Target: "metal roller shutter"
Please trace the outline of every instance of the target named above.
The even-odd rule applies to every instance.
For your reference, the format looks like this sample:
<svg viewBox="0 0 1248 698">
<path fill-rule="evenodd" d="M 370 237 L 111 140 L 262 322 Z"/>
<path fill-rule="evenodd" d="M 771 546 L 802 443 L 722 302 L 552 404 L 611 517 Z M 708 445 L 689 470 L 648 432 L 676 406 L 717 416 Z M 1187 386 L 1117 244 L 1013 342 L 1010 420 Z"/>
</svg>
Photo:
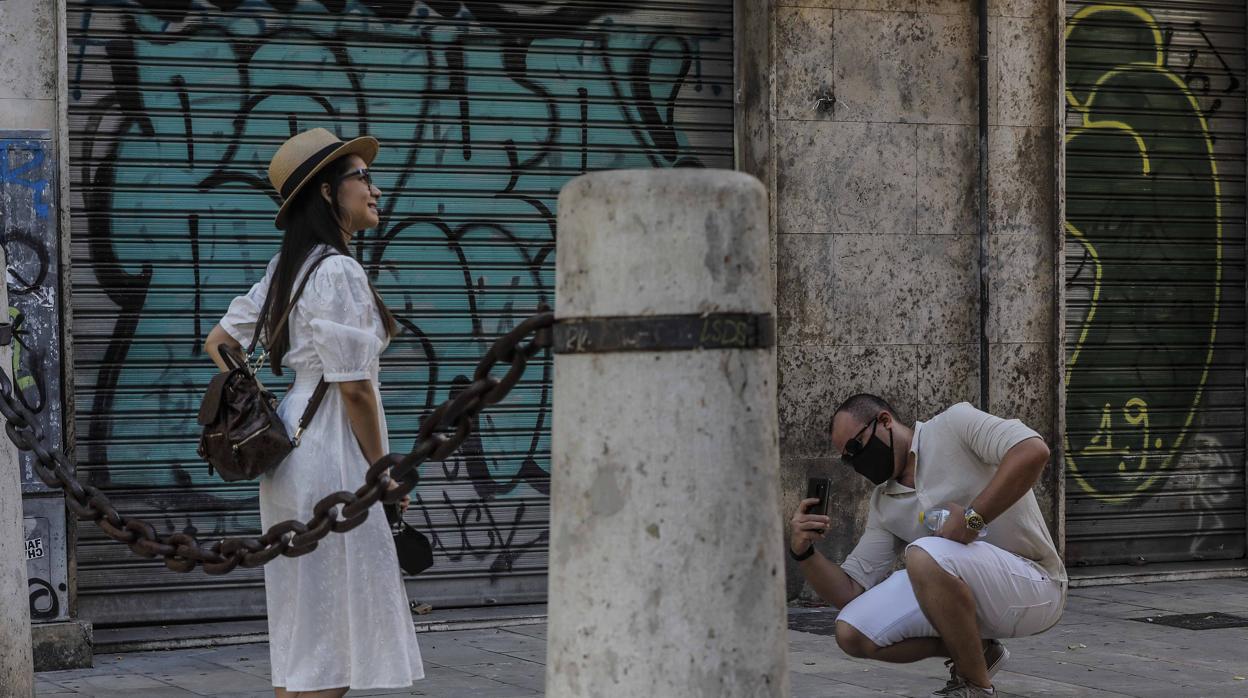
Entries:
<svg viewBox="0 0 1248 698">
<path fill-rule="evenodd" d="M 383 359 L 383 391 L 396 451 L 409 449 L 421 416 L 463 382 L 491 340 L 553 298 L 556 196 L 564 182 L 586 171 L 626 167 L 732 166 L 732 2 L 693 0 L 620 4 L 596 1 L 530 2 L 359 0 L 77 0 L 69 8 L 73 219 L 73 311 L 79 472 L 125 508 L 170 531 L 190 529 L 203 538 L 258 530 L 256 488 L 211 478 L 195 454 L 194 411 L 213 369 L 199 346 L 230 300 L 261 275 L 280 238 L 270 222 L 276 207 L 264 178 L 268 159 L 282 140 L 299 130 L 322 125 L 343 135 L 373 134 L 385 145 L 375 168 L 383 191 L 383 228 L 369 233 L 357 252 L 405 329 Z M 453 461 L 426 465 L 408 519 L 435 540 L 436 567 L 408 584 L 411 597 L 443 606 L 544 600 L 547 562 L 550 362 L 537 360 L 508 401 L 487 413 L 477 437 Z M 225 577 L 174 574 L 83 526 L 77 545 L 82 617 L 102 623 L 247 617 L 264 613 L 260 570 L 238 570 Z"/>
<path fill-rule="evenodd" d="M 1069 3 L 1066 34 L 1067 161 L 1066 208 L 1066 444 L 1067 557 L 1072 564 L 1139 563 L 1244 557 L 1245 540 L 1245 2 L 1172 0 L 1140 5 Z"/>
</svg>

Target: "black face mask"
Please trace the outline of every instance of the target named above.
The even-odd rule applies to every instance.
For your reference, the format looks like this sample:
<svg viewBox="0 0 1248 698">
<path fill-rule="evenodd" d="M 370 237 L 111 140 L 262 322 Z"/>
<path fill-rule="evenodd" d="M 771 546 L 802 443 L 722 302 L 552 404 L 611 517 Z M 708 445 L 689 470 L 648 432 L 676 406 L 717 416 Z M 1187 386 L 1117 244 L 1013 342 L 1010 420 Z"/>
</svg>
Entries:
<svg viewBox="0 0 1248 698">
<path fill-rule="evenodd" d="M 842 459 L 857 472 L 878 486 L 892 478 L 895 465 L 894 460 L 893 437 L 891 428 L 888 429 L 889 441 L 887 445 L 873 433 L 877 419 L 873 419 L 852 439 L 848 442 Z M 857 439 L 869 430 L 871 434 L 865 445 Z"/>
</svg>

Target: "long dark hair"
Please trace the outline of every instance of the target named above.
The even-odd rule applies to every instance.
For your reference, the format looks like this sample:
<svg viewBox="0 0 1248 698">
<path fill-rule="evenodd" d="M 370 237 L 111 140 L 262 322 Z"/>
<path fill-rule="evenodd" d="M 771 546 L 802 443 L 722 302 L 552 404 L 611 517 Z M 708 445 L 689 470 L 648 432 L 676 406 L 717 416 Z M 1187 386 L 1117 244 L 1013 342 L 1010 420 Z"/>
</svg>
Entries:
<svg viewBox="0 0 1248 698">
<path fill-rule="evenodd" d="M 328 245 L 341 254 L 351 256 L 343 237 L 340 223 L 342 219 L 338 196 L 341 177 L 350 170 L 351 161 L 349 157 L 342 157 L 326 166 L 302 188 L 290 205 L 285 224 L 285 230 L 276 267 L 270 285 L 268 295 L 270 305 L 265 324 L 266 346 L 270 356 L 269 363 L 274 374 L 282 375 L 282 359 L 290 347 L 290 323 L 277 332 L 277 326 L 285 312 L 302 266 L 317 245 Z M 370 282 L 374 302 L 389 336 L 397 335 L 397 322 Z M 322 183 L 330 186 L 329 202 L 321 195 Z"/>
</svg>

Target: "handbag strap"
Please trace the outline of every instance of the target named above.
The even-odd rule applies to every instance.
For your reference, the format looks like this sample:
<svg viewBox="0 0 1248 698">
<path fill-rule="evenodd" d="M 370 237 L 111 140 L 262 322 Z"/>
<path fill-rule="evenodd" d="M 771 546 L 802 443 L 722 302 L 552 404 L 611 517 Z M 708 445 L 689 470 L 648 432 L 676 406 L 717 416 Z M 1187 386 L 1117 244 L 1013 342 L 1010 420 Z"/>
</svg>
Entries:
<svg viewBox="0 0 1248 698">
<path fill-rule="evenodd" d="M 336 252 L 331 252 L 320 257 L 310 266 L 290 300 L 287 307 L 275 329 L 274 336 L 279 335 L 289 320 L 290 316 L 313 273 L 326 259 L 340 255 Z M 270 311 L 273 294 L 267 292 L 265 303 L 257 320 L 252 340 L 245 355 L 250 356 L 258 344 L 261 333 Z"/>
<path fill-rule="evenodd" d="M 318 383 L 298 423 L 292 442 L 297 447 L 303 433 L 323 401 L 330 385 L 322 378 Z M 338 256 L 338 252 L 332 252 L 319 257 L 309 268 L 291 299 L 283 315 L 275 329 L 274 336 L 279 335 L 288 322 L 291 314 L 298 300 L 302 294 L 314 271 L 328 258 Z M 250 356 L 259 340 L 260 333 L 271 306 L 271 298 L 274 294 L 266 294 L 266 300 L 257 324 L 247 355 Z"/>
</svg>

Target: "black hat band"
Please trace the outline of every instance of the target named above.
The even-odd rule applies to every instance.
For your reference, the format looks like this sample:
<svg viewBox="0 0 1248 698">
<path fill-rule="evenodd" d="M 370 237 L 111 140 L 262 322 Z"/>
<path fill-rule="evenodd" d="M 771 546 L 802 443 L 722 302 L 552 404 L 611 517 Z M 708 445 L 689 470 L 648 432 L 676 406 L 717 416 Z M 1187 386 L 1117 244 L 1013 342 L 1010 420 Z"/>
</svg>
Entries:
<svg viewBox="0 0 1248 698">
<path fill-rule="evenodd" d="M 335 150 L 343 146 L 344 142 L 338 141 L 323 148 L 300 164 L 285 181 L 280 192 L 283 200 L 287 200 L 295 190 L 323 160 Z"/>
</svg>

